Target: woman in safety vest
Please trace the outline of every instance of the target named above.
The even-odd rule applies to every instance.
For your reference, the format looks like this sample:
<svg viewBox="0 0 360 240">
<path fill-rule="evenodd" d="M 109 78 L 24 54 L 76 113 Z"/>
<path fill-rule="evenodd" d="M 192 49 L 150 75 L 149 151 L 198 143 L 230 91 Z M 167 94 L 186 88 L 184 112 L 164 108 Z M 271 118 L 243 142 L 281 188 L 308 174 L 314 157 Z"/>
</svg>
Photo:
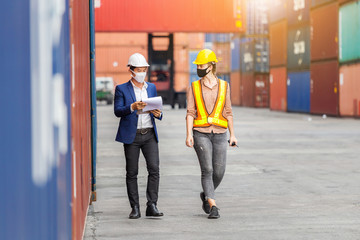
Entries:
<svg viewBox="0 0 360 240">
<path fill-rule="evenodd" d="M 208 49 L 204 49 L 198 53 L 196 60 L 193 63 L 197 65 L 197 73 L 201 80 L 193 82 L 187 93 L 187 105 L 186 128 L 187 132 L 186 143 L 188 147 L 194 147 L 197 154 L 201 170 L 201 180 L 203 191 L 199 194 L 203 203 L 202 207 L 205 213 L 209 214 L 208 219 L 215 219 L 220 217 L 218 209 L 215 202 L 215 190 L 219 185 L 225 173 L 227 144 L 228 146 L 227 135 L 227 129 L 229 129 L 230 135 L 230 146 L 238 145 L 235 136 L 233 126 L 233 118 L 230 97 L 230 90 L 227 82 L 216 77 L 216 63 L 218 61 L 214 52 Z"/>
</svg>

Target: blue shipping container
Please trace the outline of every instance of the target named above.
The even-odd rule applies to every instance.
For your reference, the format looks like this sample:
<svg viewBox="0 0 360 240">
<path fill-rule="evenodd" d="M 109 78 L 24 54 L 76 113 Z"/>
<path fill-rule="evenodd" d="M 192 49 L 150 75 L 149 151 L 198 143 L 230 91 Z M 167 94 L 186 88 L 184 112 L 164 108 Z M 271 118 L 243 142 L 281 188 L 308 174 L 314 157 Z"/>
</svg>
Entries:
<svg viewBox="0 0 360 240">
<path fill-rule="evenodd" d="M 194 74 L 190 74 L 189 84 L 190 84 L 191 86 L 192 82 L 196 81 L 200 79 L 196 73 Z"/>
<path fill-rule="evenodd" d="M 268 14 L 268 10 L 267 1 L 261 0 L 253 0 L 251 1 L 247 1 L 247 9 L 246 14 L 247 24 L 246 33 L 250 35 L 255 34 L 263 34 L 265 35 L 269 33 Z"/>
<path fill-rule="evenodd" d="M 23 239 L 47 240 L 52 239 L 71 239 L 72 214 L 71 209 L 72 191 L 70 115 L 71 111 L 70 98 L 71 83 L 70 78 L 70 61 L 69 8 L 68 1 L 61 1 L 60 6 L 54 1 L 41 0 L 37 1 L 19 0 L 3 1 L 0 10 L 0 19 L 3 24 L 0 25 L 0 44 L 1 48 L 0 69 L 3 81 L 0 96 L 0 107 L 2 114 L 0 120 L 0 144 L 1 160 L 0 181 L 2 185 L 0 224 L 0 239 L 4 240 Z M 42 9 L 63 9 L 63 11 L 40 11 L 39 5 L 46 6 Z"/>
<path fill-rule="evenodd" d="M 219 74 L 216 76 L 220 79 L 224 80 L 229 83 L 230 83 L 230 74 Z"/>
<path fill-rule="evenodd" d="M 302 26 L 300 27 L 296 27 L 288 30 L 287 53 L 288 54 L 287 61 L 287 65 L 288 69 L 298 71 L 296 70 L 309 69 L 310 67 L 310 26 Z"/>
<path fill-rule="evenodd" d="M 311 0 L 290 0 L 289 3 L 287 14 L 288 24 L 289 26 L 299 24 L 310 21 L 310 8 Z"/>
<path fill-rule="evenodd" d="M 288 0 L 272 0 L 271 3 L 271 5 L 269 7 L 269 21 L 270 23 L 274 23 L 279 21 L 285 19 L 287 15 L 287 10 Z"/>
<path fill-rule="evenodd" d="M 300 112 L 309 113 L 310 111 L 310 72 L 308 71 L 306 72 L 298 72 L 288 73 L 287 88 L 287 110 L 291 112 Z"/>
<path fill-rule="evenodd" d="M 240 38 L 236 38 L 232 40 L 231 47 L 231 71 L 239 71 L 240 69 Z"/>
<path fill-rule="evenodd" d="M 246 38 L 241 40 L 240 54 L 241 58 L 241 71 L 244 73 L 248 72 L 265 73 L 269 72 L 269 40 L 266 38 Z"/>
<path fill-rule="evenodd" d="M 205 42 L 222 43 L 226 43 L 231 41 L 231 35 L 227 33 L 218 33 L 220 34 L 214 33 L 206 33 L 205 36 Z"/>
<path fill-rule="evenodd" d="M 193 63 L 196 59 L 197 55 L 198 55 L 199 51 L 189 51 L 189 68 L 190 74 L 194 74 L 195 73 L 196 75 L 197 71 L 197 66 Z"/>
</svg>

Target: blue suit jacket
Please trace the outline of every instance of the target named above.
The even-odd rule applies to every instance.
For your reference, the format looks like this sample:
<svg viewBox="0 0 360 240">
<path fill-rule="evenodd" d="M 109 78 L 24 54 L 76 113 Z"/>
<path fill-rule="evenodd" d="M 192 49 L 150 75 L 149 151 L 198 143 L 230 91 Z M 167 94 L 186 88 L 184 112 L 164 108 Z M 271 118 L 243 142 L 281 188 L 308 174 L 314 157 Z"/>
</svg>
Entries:
<svg viewBox="0 0 360 240">
<path fill-rule="evenodd" d="M 129 82 L 116 86 L 114 101 L 114 114 L 118 117 L 120 117 L 120 120 L 116 137 L 116 141 L 121 142 L 126 144 L 130 144 L 134 141 L 136 134 L 138 119 L 137 109 L 131 113 L 130 105 L 136 101 L 135 93 L 131 81 L 127 81 Z M 148 97 L 156 97 L 157 93 L 155 85 L 152 83 L 147 82 L 148 85 L 147 90 Z M 150 113 L 151 120 L 153 125 L 156 138 L 157 143 L 158 142 L 158 138 L 156 126 L 154 119 L 154 115 Z M 162 115 L 157 119 L 162 120 Z"/>
</svg>

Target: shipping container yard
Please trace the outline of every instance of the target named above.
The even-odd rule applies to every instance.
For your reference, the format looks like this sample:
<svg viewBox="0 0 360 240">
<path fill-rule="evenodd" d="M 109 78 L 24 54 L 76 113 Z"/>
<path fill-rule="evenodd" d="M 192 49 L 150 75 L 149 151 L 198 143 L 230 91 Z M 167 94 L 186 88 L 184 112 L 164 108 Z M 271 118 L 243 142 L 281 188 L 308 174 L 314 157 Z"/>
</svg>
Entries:
<svg viewBox="0 0 360 240">
<path fill-rule="evenodd" d="M 101 212 L 109 211 L 115 204 L 119 204 L 119 194 L 113 193 L 108 200 L 97 191 L 99 177 L 103 179 L 100 185 L 102 189 L 122 186 L 124 193 L 125 173 L 121 173 L 116 182 L 109 184 L 107 172 L 96 164 L 106 164 L 103 156 L 108 156 L 116 174 L 125 168 L 112 162 L 115 158 L 123 162 L 122 144 L 113 150 L 110 143 L 115 137 L 114 122 L 98 114 L 112 114 L 116 86 L 129 82 L 131 78 L 128 65 L 130 54 L 141 53 L 150 65 L 147 70 L 146 81 L 154 84 L 164 104 L 164 120 L 159 123 L 161 135 L 166 136 L 167 145 L 160 141 L 160 153 L 171 161 L 171 146 L 175 158 L 182 155 L 173 134 L 184 140 L 179 131 L 185 132 L 185 127 L 180 124 L 180 119 L 185 123 L 188 90 L 192 83 L 200 79 L 197 73 L 197 66 L 193 63 L 202 49 L 211 49 L 217 57 L 216 76 L 229 84 L 232 107 L 235 113 L 234 123 L 238 139 L 257 137 L 254 143 L 265 144 L 271 156 L 271 149 L 277 149 L 276 156 L 283 157 L 292 162 L 291 132 L 298 135 L 301 146 L 307 148 L 311 133 L 301 124 L 293 123 L 304 131 L 298 134 L 291 126 L 277 122 L 298 119 L 329 129 L 343 123 L 353 127 L 353 134 L 348 128 L 341 128 L 341 133 L 334 129 L 320 147 L 340 136 L 348 136 L 352 141 L 347 149 L 351 152 L 344 160 L 346 166 L 360 154 L 357 150 L 360 142 L 358 136 L 360 112 L 360 0 L 184 0 L 180 1 L 146 0 L 12 0 L 3 2 L 0 12 L 0 69 L 3 77 L 0 104 L 2 115 L 0 119 L 0 157 L 2 165 L 0 177 L 4 189 L 0 202 L 0 240 L 34 239 L 39 240 L 66 239 L 148 239 L 151 235 L 138 235 L 132 238 L 129 232 L 121 236 L 105 234 L 108 229 L 102 229 L 104 238 L 98 238 L 94 235 L 98 219 L 94 206 Z M 330 235 L 321 235 L 303 235 L 304 239 L 358 239 L 360 235 Z M 170 203 L 180 197 L 171 186 L 163 184 L 162 195 Z M 163 176 L 184 176 L 193 169 L 180 163 L 177 175 L 171 172 L 169 162 Z M 278 233 L 279 229 L 261 237 L 249 234 L 247 239 L 292 239 Z M 242 226 L 238 219 L 235 225 L 222 229 L 223 239 L 242 239 L 230 234 L 232 228 Z M 276 136 L 280 131 L 284 137 L 269 145 L 271 134 L 264 126 L 269 126 Z M 190 234 L 192 230 L 184 229 L 185 239 L 206 239 Z M 256 149 L 249 145 L 254 150 L 240 157 L 251 159 L 257 156 Z M 336 151 L 326 148 L 329 152 L 323 155 L 345 154 L 345 150 Z M 181 223 L 189 229 L 195 218 L 196 212 L 188 224 L 183 218 Z M 269 167 L 274 159 L 265 154 L 260 157 L 267 161 Z M 229 155 L 229 161 L 238 161 L 233 150 Z M 234 165 L 230 172 L 240 171 L 241 167 Z M 259 133 L 260 129 L 268 134 L 269 140 Z M 141 227 L 130 224 L 117 228 Z M 275 121 L 268 124 L 263 119 L 267 117 Z M 281 231 L 297 232 L 281 226 Z M 247 226 L 243 228 L 248 232 L 256 228 Z M 165 228 L 162 239 L 169 239 Z M 322 126 L 319 122 L 327 120 L 332 121 Z M 255 167 L 247 170 L 258 175 Z M 303 200 L 295 206 L 303 206 L 307 200 Z M 353 203 L 358 213 L 359 203 Z M 254 124 L 263 123 L 259 130 Z M 188 183 L 193 175 L 183 180 Z M 98 125 L 98 116 L 104 121 Z M 232 205 L 230 197 L 225 201 Z M 247 136 L 241 132 L 245 127 Z M 316 154 L 317 161 L 323 157 Z M 305 230 L 303 224 L 298 232 Z M 184 200 L 192 208 L 191 202 Z M 261 220 L 265 216 L 256 215 Z M 177 235 L 173 239 L 183 239 Z M 254 129 L 254 136 L 249 129 Z M 315 136 L 322 139 L 322 134 Z"/>
</svg>

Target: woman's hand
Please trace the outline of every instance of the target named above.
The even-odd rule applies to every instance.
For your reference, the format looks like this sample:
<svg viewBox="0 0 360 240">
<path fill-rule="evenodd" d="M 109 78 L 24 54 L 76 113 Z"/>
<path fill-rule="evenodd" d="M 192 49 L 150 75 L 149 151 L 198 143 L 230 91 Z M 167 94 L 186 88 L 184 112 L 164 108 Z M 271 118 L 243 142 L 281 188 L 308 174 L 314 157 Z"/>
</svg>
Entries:
<svg viewBox="0 0 360 240">
<path fill-rule="evenodd" d="M 159 118 L 161 115 L 161 110 L 157 109 L 152 110 L 150 112 L 157 118 Z"/>
<path fill-rule="evenodd" d="M 131 108 L 134 110 L 142 110 L 147 104 L 145 102 L 137 101 L 131 104 Z"/>
<path fill-rule="evenodd" d="M 193 147 L 194 142 L 193 137 L 192 135 L 188 135 L 186 139 L 186 146 L 191 147 L 189 148 Z"/>
<path fill-rule="evenodd" d="M 234 147 L 236 147 L 237 143 L 237 140 L 235 136 L 230 136 L 229 142 L 230 140 L 229 145 L 229 146 Z M 236 144 L 232 146 L 233 143 L 234 143 Z"/>
</svg>

